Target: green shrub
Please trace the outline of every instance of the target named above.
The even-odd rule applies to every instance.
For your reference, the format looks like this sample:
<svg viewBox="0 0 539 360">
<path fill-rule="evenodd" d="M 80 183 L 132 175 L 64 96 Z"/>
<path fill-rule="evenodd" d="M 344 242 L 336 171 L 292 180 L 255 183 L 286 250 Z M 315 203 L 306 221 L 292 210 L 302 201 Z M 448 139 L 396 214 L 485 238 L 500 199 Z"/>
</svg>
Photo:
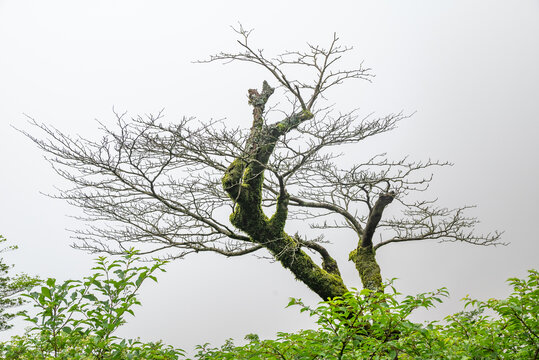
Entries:
<svg viewBox="0 0 539 360">
<path fill-rule="evenodd" d="M 354 291 L 312 307 L 305 305 L 300 299 L 291 299 L 289 306 L 296 306 L 316 319 L 317 330 L 303 330 L 296 333 L 278 333 L 275 340 L 262 340 L 255 334 L 246 335 L 247 345 L 237 346 L 229 339 L 219 349 L 206 344 L 198 346 L 194 358 L 201 360 L 250 359 L 271 360 L 275 359 L 290 360 L 407 359 L 481 360 L 486 359 L 539 359 L 539 272 L 531 269 L 526 279 L 508 279 L 514 291 L 507 299 L 482 301 L 465 298 L 465 311 L 447 317 L 441 322 L 436 321 L 419 324 L 409 320 L 410 313 L 419 308 L 431 308 L 449 294 L 445 289 L 413 296 L 402 297 L 391 284 L 385 285 L 383 293 L 368 290 Z M 114 332 L 124 323 L 126 314 L 134 314 L 133 307 L 140 304 L 136 294 L 146 279 L 156 280 L 155 273 L 164 270 L 165 262 L 157 260 L 147 266 L 141 266 L 135 252 L 113 261 L 102 257 L 97 259 L 93 274 L 81 280 L 70 280 L 60 283 L 51 277 L 23 295 L 38 309 L 34 316 L 25 311 L 20 314 L 32 325 L 23 336 L 13 336 L 9 342 L 0 343 L 0 359 L 177 359 L 186 355 L 183 351 L 160 343 L 144 343 L 138 340 L 125 340 L 114 336 Z"/>
<path fill-rule="evenodd" d="M 137 340 L 122 340 L 112 334 L 126 322 L 124 317 L 128 314 L 134 315 L 133 307 L 140 304 L 136 293 L 147 278 L 156 281 L 155 272 L 164 271 L 164 261 L 156 260 L 149 266 L 137 266 L 138 257 L 134 251 L 120 259 L 111 261 L 103 257 L 97 259 L 93 274 L 81 280 L 69 280 L 59 284 L 55 279 L 49 278 L 36 289 L 23 294 L 37 309 L 37 314 L 31 315 L 26 312 L 20 314 L 32 325 L 23 336 L 15 336 L 8 342 L 0 344 L 0 356 L 5 359 L 177 359 L 184 351 L 157 343 L 143 343 Z"/>
<path fill-rule="evenodd" d="M 304 330 L 297 333 L 278 333 L 276 340 L 260 340 L 256 334 L 246 335 L 247 345 L 235 347 L 230 339 L 220 348 L 213 348 L 208 344 L 199 347 L 195 358 L 203 360 L 222 359 L 280 359 L 284 360 L 315 359 L 331 360 L 336 359 L 443 359 L 451 360 L 516 359 L 539 359 L 539 272 L 530 269 L 528 279 L 509 279 L 514 291 L 507 299 L 482 301 L 465 298 L 465 307 L 469 310 L 447 317 L 443 322 L 413 323 L 407 318 L 417 308 L 430 308 L 449 293 L 444 289 L 398 300 L 400 296 L 393 287 L 386 285 L 384 294 L 365 290 L 346 293 L 343 297 L 320 303 L 315 309 L 305 305 L 300 300 L 292 299 L 289 305 L 297 305 L 316 319 L 318 330 Z M 493 316 L 483 315 L 488 311 L 493 312 Z"/>
</svg>

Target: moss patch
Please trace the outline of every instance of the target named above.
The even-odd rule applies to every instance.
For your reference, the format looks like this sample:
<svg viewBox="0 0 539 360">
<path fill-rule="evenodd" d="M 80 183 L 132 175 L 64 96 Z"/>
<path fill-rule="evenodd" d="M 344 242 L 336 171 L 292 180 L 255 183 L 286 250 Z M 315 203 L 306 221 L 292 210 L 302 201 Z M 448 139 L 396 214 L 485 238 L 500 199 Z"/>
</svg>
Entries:
<svg viewBox="0 0 539 360">
<path fill-rule="evenodd" d="M 351 252 L 349 259 L 355 263 L 357 269 L 363 285 L 366 288 L 375 291 L 380 291 L 382 288 L 382 282 L 381 271 L 375 257 L 375 252 L 372 247 L 359 247 L 359 248 Z"/>
</svg>

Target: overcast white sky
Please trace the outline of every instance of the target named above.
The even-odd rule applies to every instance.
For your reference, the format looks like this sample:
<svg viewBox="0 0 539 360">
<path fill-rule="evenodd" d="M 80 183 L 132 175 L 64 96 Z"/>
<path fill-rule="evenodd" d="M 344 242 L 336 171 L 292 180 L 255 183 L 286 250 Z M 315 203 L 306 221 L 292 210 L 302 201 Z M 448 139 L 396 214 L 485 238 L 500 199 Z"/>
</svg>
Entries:
<svg viewBox="0 0 539 360">
<path fill-rule="evenodd" d="M 381 248 L 378 258 L 385 278 L 399 277 L 397 285 L 404 294 L 448 287 L 452 295 L 445 305 L 425 318 L 434 318 L 461 309 L 458 300 L 467 294 L 480 298 L 506 296 L 505 278 L 525 275 L 527 269 L 539 267 L 539 247 L 536 229 L 539 212 L 539 125 L 539 0 L 504 1 L 281 1 L 263 2 L 241 1 L 48 1 L 0 0 L 0 233 L 21 247 L 5 259 L 16 264 L 16 270 L 64 279 L 85 276 L 91 266 L 91 256 L 71 248 L 68 229 L 81 226 L 67 215 L 74 213 L 67 204 L 40 195 L 60 183 L 39 151 L 10 125 L 28 129 L 23 113 L 70 133 L 98 137 L 96 118 L 105 122 L 112 120 L 112 107 L 134 115 L 155 112 L 164 107 L 168 120 L 192 115 L 202 119 L 226 117 L 233 124 L 249 126 L 250 114 L 245 92 L 270 77 L 249 65 L 192 64 L 196 60 L 218 51 L 235 49 L 235 34 L 228 28 L 239 21 L 255 30 L 252 41 L 269 52 L 302 48 L 305 42 L 327 44 L 335 31 L 354 51 L 346 61 L 353 65 L 363 61 L 377 75 L 372 84 L 355 84 L 329 94 L 338 107 L 348 110 L 355 107 L 382 115 L 402 110 L 417 113 L 396 130 L 357 150 L 365 152 L 387 151 L 391 155 L 409 154 L 415 159 L 435 158 L 454 162 L 456 166 L 438 171 L 432 188 L 443 206 L 478 205 L 474 213 L 482 219 L 480 231 L 504 230 L 508 247 L 484 248 L 463 244 L 404 244 Z M 158 285 L 149 284 L 141 294 L 143 304 L 119 335 L 166 342 L 187 349 L 205 342 L 220 344 L 228 337 L 239 339 L 252 331 L 269 338 L 277 331 L 293 331 L 313 323 L 294 309 L 283 309 L 292 295 L 314 304 L 319 299 L 278 265 L 252 257 L 228 259 L 196 255 L 170 265 Z M 350 285 L 360 286 L 352 262 L 340 265 Z"/>
</svg>

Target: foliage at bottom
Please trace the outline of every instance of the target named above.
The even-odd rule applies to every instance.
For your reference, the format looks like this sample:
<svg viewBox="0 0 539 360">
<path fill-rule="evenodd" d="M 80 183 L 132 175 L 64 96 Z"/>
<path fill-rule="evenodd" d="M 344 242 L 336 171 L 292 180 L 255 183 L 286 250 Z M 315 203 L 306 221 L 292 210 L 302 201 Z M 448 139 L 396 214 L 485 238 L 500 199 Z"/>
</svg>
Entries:
<svg viewBox="0 0 539 360">
<path fill-rule="evenodd" d="M 303 330 L 296 333 L 278 333 L 275 340 L 262 340 L 255 334 L 246 335 L 246 345 L 236 347 L 231 339 L 218 348 L 205 344 L 197 347 L 193 359 L 204 360 L 249 359 L 271 360 L 276 359 L 286 360 L 403 359 L 481 360 L 486 359 L 539 359 L 539 272 L 531 269 L 526 279 L 509 278 L 513 291 L 507 299 L 482 301 L 465 298 L 465 311 L 447 317 L 443 320 L 420 324 L 409 321 L 410 313 L 419 308 L 431 308 L 449 294 L 446 289 L 410 296 L 401 296 L 390 283 L 381 292 L 368 290 L 354 291 L 312 307 L 297 299 L 291 299 L 289 306 L 298 306 L 301 312 L 307 312 L 315 319 L 318 326 L 316 330 Z M 143 267 L 134 252 L 119 259 L 112 260 L 102 257 L 97 259 L 93 274 L 81 280 L 70 280 L 60 283 L 51 277 L 35 286 L 35 282 L 22 294 L 37 310 L 34 315 L 25 311 L 18 313 L 31 325 L 22 336 L 13 336 L 9 341 L 0 344 L 0 358 L 8 360 L 23 359 L 186 359 L 185 351 L 160 343 L 145 343 L 138 340 L 124 340 L 113 334 L 125 321 L 125 316 L 134 314 L 133 307 L 140 304 L 136 294 L 147 278 L 157 281 L 155 274 L 164 269 L 165 262 L 157 260 Z"/>
<path fill-rule="evenodd" d="M 113 333 L 124 323 L 126 314 L 134 315 L 133 307 L 140 304 L 136 294 L 147 278 L 156 281 L 155 272 L 164 271 L 165 262 L 156 260 L 149 266 L 141 266 L 135 252 L 112 261 L 102 257 L 98 258 L 92 274 L 82 280 L 69 280 L 58 284 L 55 278 L 50 278 L 23 294 L 37 310 L 37 314 L 31 315 L 25 311 L 19 313 L 31 326 L 23 336 L 13 336 L 9 342 L 0 343 L 0 358 L 7 359 L 177 359 L 185 353 L 183 351 L 160 343 L 144 343 L 138 340 L 127 340 L 116 337 Z"/>
<path fill-rule="evenodd" d="M 465 299 L 465 311 L 446 317 L 443 322 L 414 323 L 407 319 L 414 309 L 432 307 L 448 294 L 445 289 L 403 298 L 389 284 L 383 293 L 364 290 L 348 293 L 343 297 L 324 302 L 314 308 L 305 305 L 300 300 L 292 299 L 289 305 L 297 305 L 316 319 L 318 330 L 306 330 L 296 333 L 279 333 L 276 340 L 260 340 L 256 334 L 246 335 L 248 342 L 245 346 L 235 346 L 230 339 L 221 348 L 214 348 L 207 344 L 199 346 L 195 358 L 200 360 L 249 359 L 280 359 L 284 360 L 317 359 L 331 360 L 336 359 L 442 359 L 452 360 L 519 359 L 525 360 L 539 359 L 539 272 L 530 269 L 528 279 L 508 279 L 514 291 L 507 299 L 501 300 L 492 299 L 484 301 Z"/>
</svg>

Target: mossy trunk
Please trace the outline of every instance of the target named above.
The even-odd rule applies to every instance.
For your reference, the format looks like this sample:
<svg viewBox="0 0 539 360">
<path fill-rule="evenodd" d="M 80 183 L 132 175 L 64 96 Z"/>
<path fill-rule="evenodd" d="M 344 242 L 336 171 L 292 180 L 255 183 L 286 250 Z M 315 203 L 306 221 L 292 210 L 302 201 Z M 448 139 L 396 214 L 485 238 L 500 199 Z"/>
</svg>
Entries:
<svg viewBox="0 0 539 360">
<path fill-rule="evenodd" d="M 382 291 L 382 280 L 380 268 L 376 261 L 374 248 L 370 247 L 360 247 L 350 253 L 350 260 L 354 262 L 364 288 L 375 291 Z"/>
<path fill-rule="evenodd" d="M 377 227 L 382 217 L 385 207 L 393 201 L 396 194 L 392 191 L 380 194 L 374 205 L 371 209 L 366 225 L 359 239 L 357 248 L 350 253 L 349 259 L 354 262 L 364 288 L 376 291 L 383 291 L 381 272 L 380 268 L 376 260 L 376 256 L 372 240 Z"/>
<path fill-rule="evenodd" d="M 278 138 L 297 126 L 302 122 L 312 118 L 313 114 L 305 110 L 271 126 L 264 125 L 263 116 L 264 105 L 274 90 L 264 81 L 261 95 L 257 90 L 249 89 L 249 102 L 253 107 L 253 124 L 249 138 L 247 142 L 245 154 L 235 159 L 229 166 L 222 179 L 223 187 L 235 205 L 229 220 L 234 226 L 248 234 L 252 242 L 262 245 L 272 254 L 274 258 L 295 275 L 296 279 L 304 283 L 324 300 L 338 296 L 342 296 L 347 290 L 335 262 L 328 258 L 324 263 L 332 265 L 320 267 L 301 249 L 300 242 L 289 235 L 284 230 L 286 222 L 289 197 L 282 183 L 277 201 L 276 211 L 271 218 L 267 217 L 262 209 L 262 193 L 264 178 L 264 173 L 269 159 L 274 150 Z"/>
</svg>

